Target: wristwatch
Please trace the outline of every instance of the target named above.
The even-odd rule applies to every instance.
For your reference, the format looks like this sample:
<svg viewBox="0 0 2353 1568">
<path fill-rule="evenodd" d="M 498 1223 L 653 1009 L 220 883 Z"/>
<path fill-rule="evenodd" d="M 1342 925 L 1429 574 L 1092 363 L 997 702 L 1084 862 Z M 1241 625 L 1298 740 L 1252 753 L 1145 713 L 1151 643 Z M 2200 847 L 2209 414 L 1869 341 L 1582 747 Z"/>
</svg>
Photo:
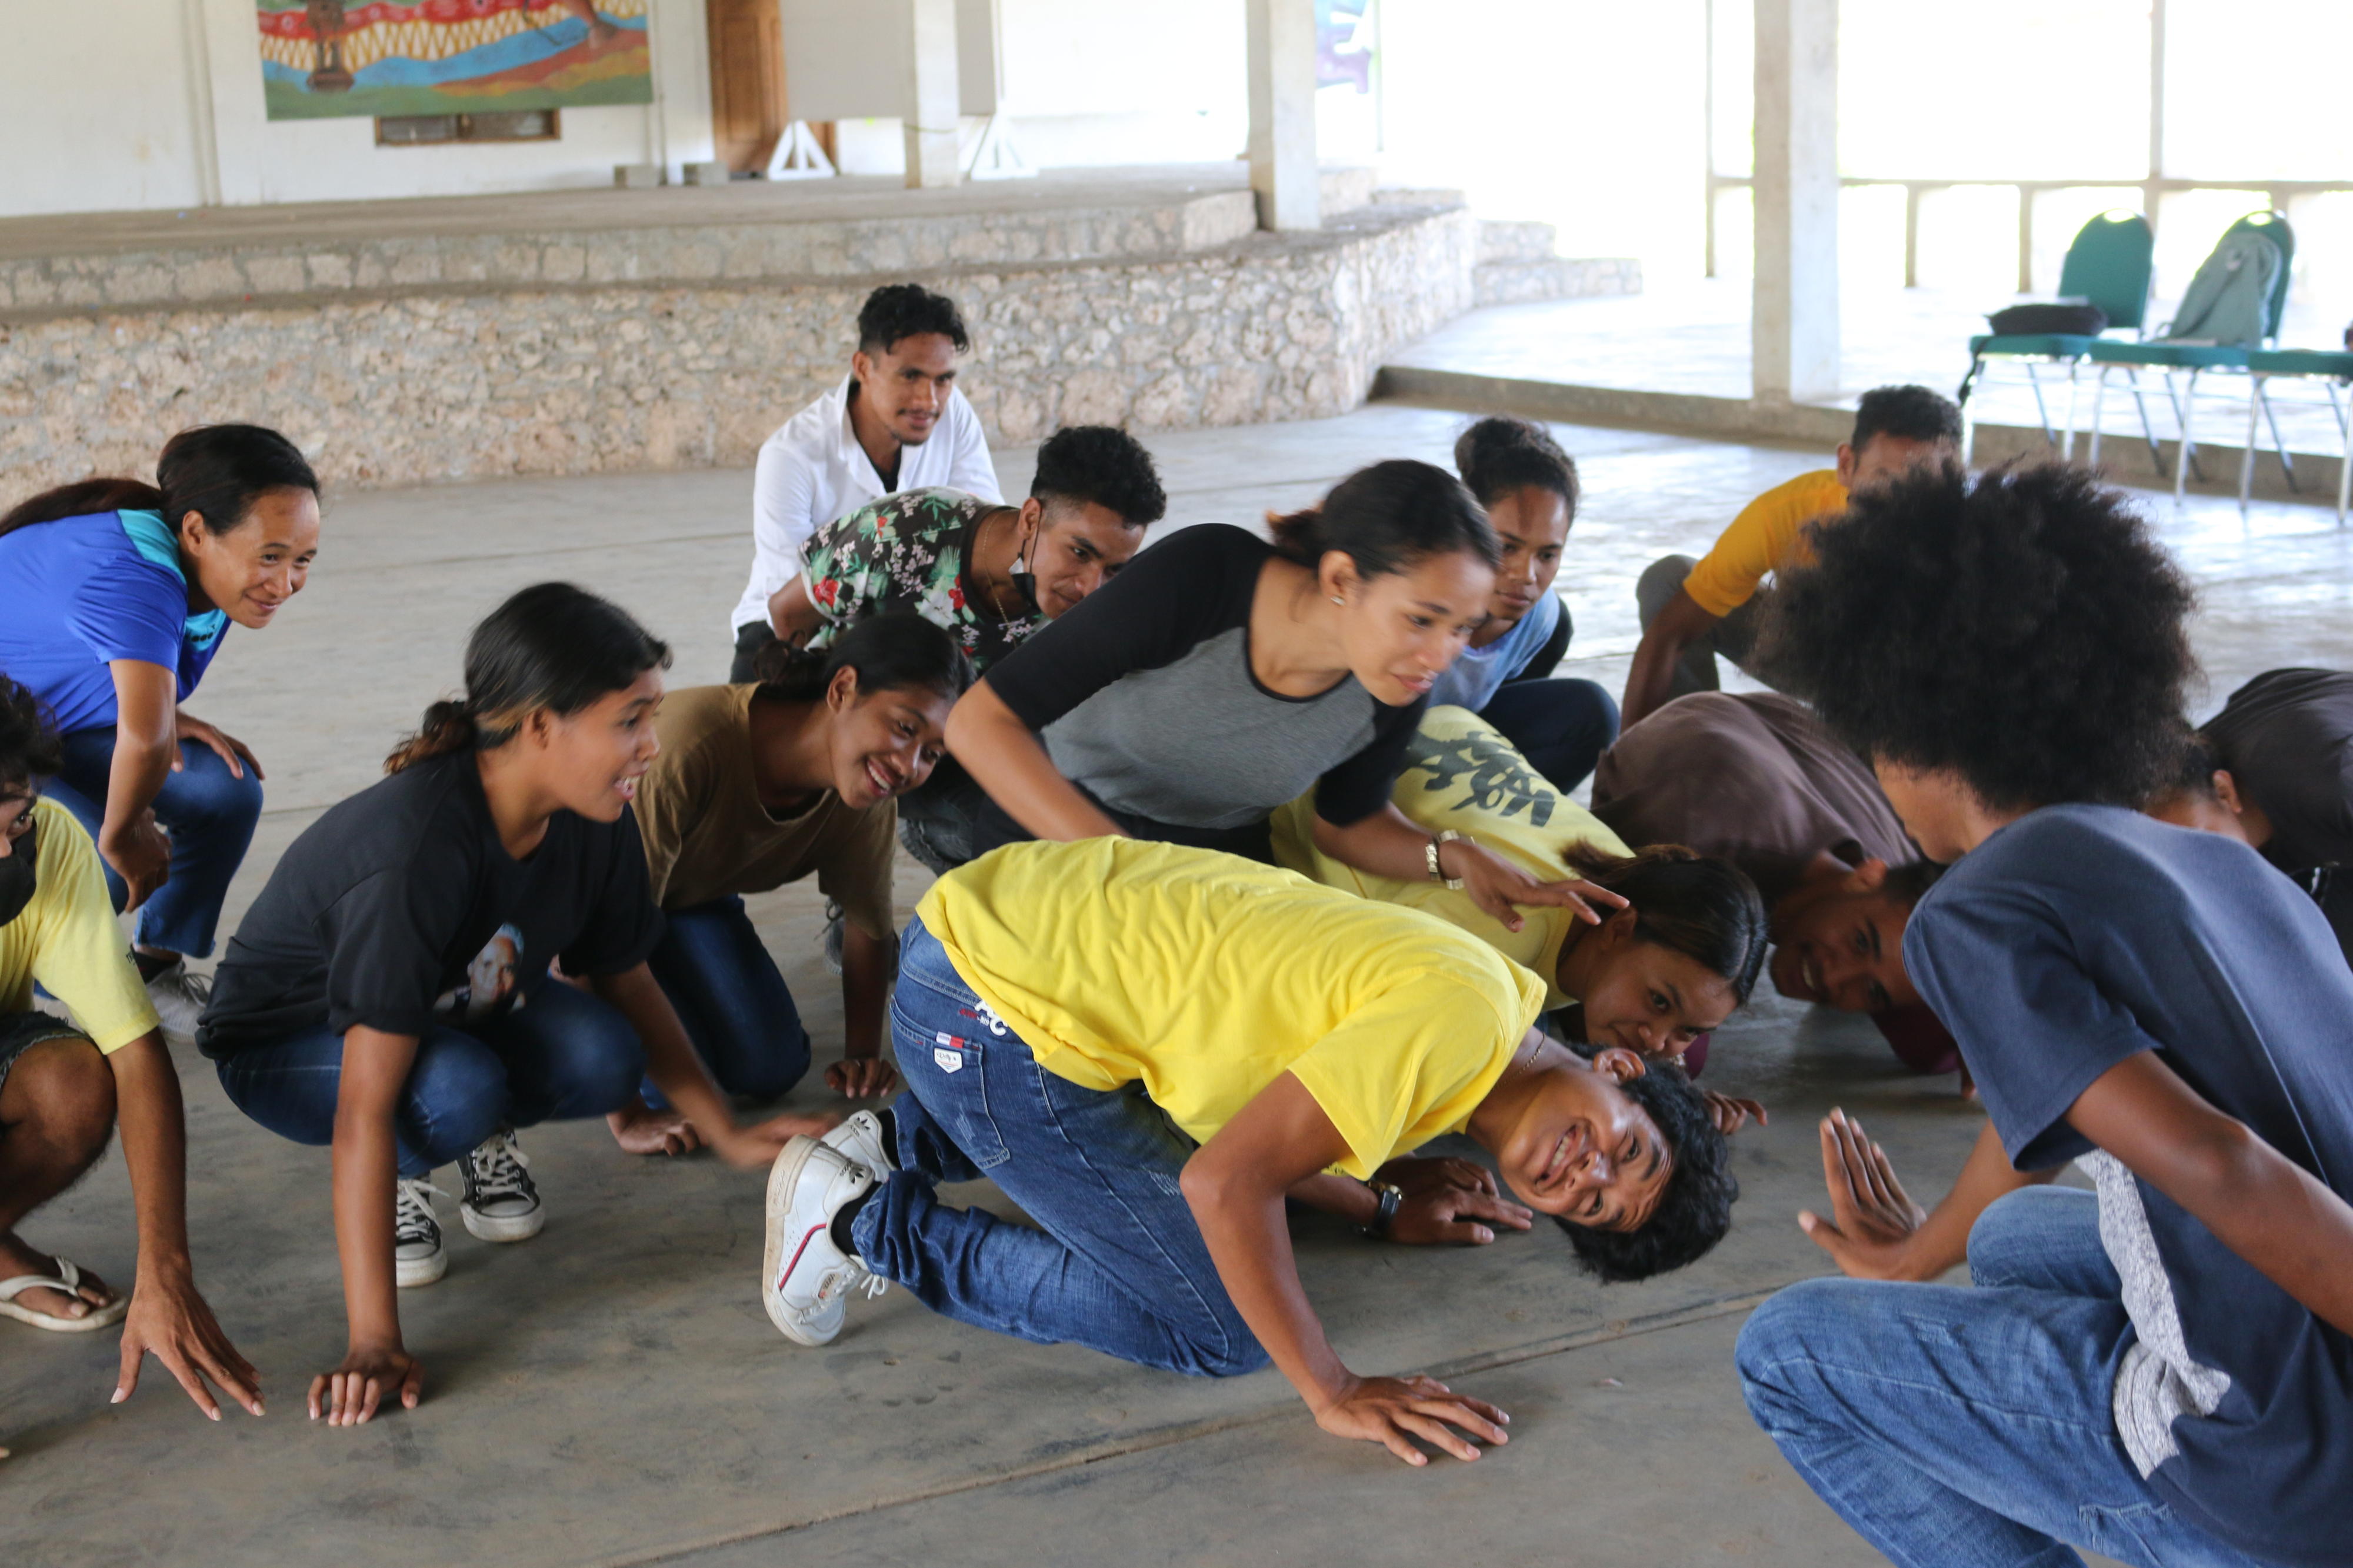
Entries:
<svg viewBox="0 0 2353 1568">
<path fill-rule="evenodd" d="M 1388 1239 L 1392 1224 L 1403 1200 L 1402 1189 L 1394 1184 L 1368 1184 L 1378 1195 L 1378 1204 L 1376 1215 L 1372 1221 L 1360 1227 L 1360 1234 L 1366 1238 L 1379 1240 Z"/>
<path fill-rule="evenodd" d="M 1439 883 L 1451 890 L 1461 890 L 1464 885 L 1463 879 L 1457 878 L 1450 879 L 1443 874 L 1440 862 L 1440 852 L 1442 846 L 1452 841 L 1471 842 L 1469 835 L 1451 829 L 1444 829 L 1434 835 L 1426 847 L 1426 863 L 1430 880 Z"/>
</svg>

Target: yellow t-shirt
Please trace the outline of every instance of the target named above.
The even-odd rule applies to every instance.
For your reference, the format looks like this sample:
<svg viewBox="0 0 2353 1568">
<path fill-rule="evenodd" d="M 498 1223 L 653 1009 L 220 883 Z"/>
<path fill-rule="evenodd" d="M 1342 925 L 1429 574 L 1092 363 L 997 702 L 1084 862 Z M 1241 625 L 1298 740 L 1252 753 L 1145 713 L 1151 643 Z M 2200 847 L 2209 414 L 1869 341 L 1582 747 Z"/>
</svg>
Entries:
<svg viewBox="0 0 2353 1568">
<path fill-rule="evenodd" d="M 1571 878 L 1567 851 L 1582 845 L 1620 858 L 1630 853 L 1617 834 L 1550 784 L 1493 728 L 1464 708 L 1444 705 L 1429 710 L 1408 749 L 1409 761 L 1392 790 L 1392 801 L 1408 817 L 1433 833 L 1449 828 L 1466 834 L 1543 879 Z M 1271 821 L 1276 860 L 1327 886 L 1370 899 L 1424 910 L 1477 937 L 1543 980 L 1547 1009 L 1569 1005 L 1574 1000 L 1559 991 L 1556 978 L 1561 949 L 1577 922 L 1571 910 L 1549 907 L 1523 908 L 1523 928 L 1514 933 L 1478 907 L 1468 894 L 1426 879 L 1398 880 L 1377 876 L 1322 854 L 1313 842 L 1312 794 L 1276 811 Z"/>
<path fill-rule="evenodd" d="M 1845 510 L 1849 495 L 1832 469 L 1804 474 L 1754 499 L 1736 518 L 1683 581 L 1683 589 L 1704 612 L 1721 618 L 1754 596 L 1764 576 L 1812 563 L 1813 555 L 1802 531 L 1806 523 Z"/>
<path fill-rule="evenodd" d="M 28 905 L 0 930 L 0 1013 L 31 1011 L 35 981 L 70 1009 L 77 1024 L 103 1052 L 111 1053 L 158 1026 L 159 1021 L 114 916 L 96 847 L 81 824 L 63 806 L 44 798 L 33 805 L 37 887 Z"/>
<path fill-rule="evenodd" d="M 1463 1127 L 1509 1063 L 1542 1003 L 1542 984 L 1475 939 L 1419 911 L 1365 900 L 1232 855 L 1170 844 L 1110 837 L 1009 845 L 940 879 L 916 910 L 965 981 L 1030 1048 L 1040 1067 L 1069 1081 L 1104 1091 L 1134 1082 L 1188 1135 L 1203 1142 L 1285 1070 L 1299 1079 L 1346 1142 L 1351 1153 L 1336 1168 L 1365 1179 L 1391 1157 Z"/>
</svg>

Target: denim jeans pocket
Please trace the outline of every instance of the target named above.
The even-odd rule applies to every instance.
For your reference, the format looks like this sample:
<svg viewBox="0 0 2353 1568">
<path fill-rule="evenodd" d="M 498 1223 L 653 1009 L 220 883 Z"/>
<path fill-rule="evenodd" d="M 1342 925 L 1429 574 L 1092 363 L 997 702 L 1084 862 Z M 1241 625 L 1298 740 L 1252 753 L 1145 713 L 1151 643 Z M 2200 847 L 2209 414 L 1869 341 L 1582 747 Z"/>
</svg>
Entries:
<svg viewBox="0 0 2353 1568">
<path fill-rule="evenodd" d="M 951 1010 L 934 1005 L 910 1009 L 893 1005 L 894 1044 L 903 1079 L 926 1113 L 944 1127 L 960 1152 L 976 1166 L 986 1170 L 1003 1163 L 1010 1157 L 991 1110 L 989 1079 L 990 1054 L 1000 1044 L 1011 1046 L 1018 1056 L 1020 1041 L 1008 1035 L 1003 1042 L 976 1038 L 987 1025 L 978 1017 L 938 1016 Z M 933 995 L 924 999 L 935 1004 L 942 999 Z"/>
</svg>

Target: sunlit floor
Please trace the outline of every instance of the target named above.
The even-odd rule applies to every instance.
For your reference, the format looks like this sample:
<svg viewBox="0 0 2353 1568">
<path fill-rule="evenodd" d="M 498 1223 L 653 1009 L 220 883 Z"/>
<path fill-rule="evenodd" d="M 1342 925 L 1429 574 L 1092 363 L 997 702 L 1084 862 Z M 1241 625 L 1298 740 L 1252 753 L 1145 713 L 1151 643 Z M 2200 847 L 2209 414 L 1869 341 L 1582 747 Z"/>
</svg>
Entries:
<svg viewBox="0 0 2353 1568">
<path fill-rule="evenodd" d="M 1514 1411 L 1514 1442 L 1470 1467 L 1441 1461 L 1424 1473 L 1319 1435 L 1276 1373 L 1217 1384 L 1141 1371 L 1071 1348 L 1029 1346 L 944 1322 L 899 1291 L 858 1307 L 834 1348 L 801 1351 L 769 1328 L 756 1298 L 762 1185 L 708 1160 L 638 1162 L 616 1152 L 599 1123 L 542 1128 L 524 1136 L 553 1217 L 529 1246 L 486 1247 L 453 1225 L 448 1278 L 402 1300 L 407 1339 L 428 1370 L 427 1403 L 354 1432 L 308 1427 L 300 1394 L 343 1343 L 323 1152 L 279 1142 L 233 1110 L 202 1062 L 185 1054 L 196 1261 L 225 1325 L 266 1375 L 269 1415 L 209 1426 L 157 1373 L 130 1404 L 110 1408 L 114 1336 L 69 1339 L 0 1322 L 0 1562 L 32 1565 L 582 1563 L 1324 1563 L 1539 1555 L 1603 1567 L 1721 1561 L 1811 1567 L 1876 1561 L 1804 1488 L 1746 1419 L 1728 1356 L 1741 1317 L 1763 1293 L 1823 1267 L 1792 1215 L 1820 1197 L 1812 1120 L 1834 1102 L 1860 1113 L 1926 1199 L 1939 1194 L 1979 1123 L 1948 1081 L 1907 1077 L 1865 1028 L 1767 998 L 1721 1035 L 1707 1081 L 1768 1103 L 1773 1122 L 1737 1140 L 1745 1196 L 1733 1237 L 1704 1263 L 1657 1282 L 1603 1289 L 1577 1275 L 1556 1234 L 1455 1254 L 1375 1247 L 1320 1221 L 1302 1222 L 1302 1269 L 1342 1353 L 1360 1370 L 1437 1369 Z M 232 922 L 287 845 L 326 805 L 375 778 L 384 749 L 456 680 L 467 627 L 519 584 L 561 575 L 617 597 L 678 647 L 677 685 L 721 679 L 745 561 L 748 474 L 727 472 L 493 483 L 328 498 L 326 542 L 310 588 L 267 634 L 235 633 L 191 708 L 253 744 L 269 773 L 269 811 L 230 904 Z M 1562 426 L 1588 488 L 1561 584 L 1577 624 L 1568 670 L 1620 686 L 1636 634 L 1632 581 L 1658 553 L 1698 550 L 1750 494 L 1823 460 L 1815 453 Z M 2353 537 L 2313 508 L 2199 502 L 2152 515 L 2205 590 L 2195 637 L 2212 678 L 2201 713 L 2256 670 L 2289 662 L 2353 666 Z M 1385 405 L 1332 421 L 1152 437 L 1172 493 L 1171 527 L 1296 507 L 1363 462 L 1402 454 L 1442 461 L 1462 416 Z M 26 1232 L 121 1282 L 134 1262 L 123 1169 L 114 1158 Z M 820 1059 L 839 1048 L 839 1007 L 818 956 L 818 895 L 806 887 L 750 900 L 819 1042 Z M 1026 486 L 1031 456 L 1001 457 L 1008 490 Z M 896 889 L 903 911 L 925 879 L 907 864 Z M 793 1103 L 829 1103 L 814 1082 Z"/>
<path fill-rule="evenodd" d="M 1751 394 L 1749 284 L 1744 279 L 1666 284 L 1636 296 L 1497 307 L 1478 310 L 1388 357 L 1392 364 L 1607 388 L 1746 399 Z M 1926 289 L 1848 291 L 1842 302 L 1841 403 L 1850 407 L 1862 392 L 1882 384 L 1918 382 L 1952 396 L 1968 366 L 1968 339 L 1988 331 L 1983 313 L 2010 301 Z M 2293 452 L 2337 455 L 2343 441 L 2318 383 L 2270 383 L 2282 435 Z M 2249 416 L 2244 376 L 2202 377 L 2193 426 L 2200 443 L 2231 447 L 2231 479 Z M 2101 413 L 2105 462 L 2136 483 L 2150 468 L 2126 382 L 2112 375 Z M 1997 368 L 1975 396 L 1982 422 L 2032 426 L 2040 422 L 2033 392 L 2021 367 Z M 2282 341 L 2288 346 L 2339 349 L 2344 321 L 2319 309 L 2292 302 Z M 2063 367 L 2038 368 L 2052 426 L 2067 417 L 2067 373 Z M 2170 441 L 2178 428 L 2158 378 L 2144 377 L 2152 426 L 2159 441 Z M 2094 411 L 2095 371 L 2084 368 L 2075 418 L 2078 456 L 2086 450 Z"/>
</svg>

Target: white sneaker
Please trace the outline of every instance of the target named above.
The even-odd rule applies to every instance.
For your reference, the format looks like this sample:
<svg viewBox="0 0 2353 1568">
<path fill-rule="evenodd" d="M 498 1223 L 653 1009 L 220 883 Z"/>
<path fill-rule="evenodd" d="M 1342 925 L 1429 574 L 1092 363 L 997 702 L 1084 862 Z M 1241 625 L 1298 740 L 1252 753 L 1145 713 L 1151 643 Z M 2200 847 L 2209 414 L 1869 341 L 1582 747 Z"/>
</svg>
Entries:
<svg viewBox="0 0 2353 1568">
<path fill-rule="evenodd" d="M 881 1118 L 875 1110 L 860 1110 L 822 1137 L 820 1142 L 842 1153 L 848 1160 L 871 1171 L 879 1184 L 898 1168 L 889 1147 Z"/>
<path fill-rule="evenodd" d="M 465 1193 L 460 1204 L 460 1215 L 467 1230 L 477 1238 L 492 1242 L 516 1242 L 536 1236 L 543 1227 L 545 1216 L 543 1204 L 527 1170 L 528 1161 L 518 1146 L 513 1129 L 503 1128 L 470 1152 L 463 1165 Z"/>
<path fill-rule="evenodd" d="M 817 1348 L 832 1342 L 843 1326 L 848 1295 L 861 1289 L 870 1298 L 882 1295 L 888 1283 L 834 1245 L 829 1231 L 830 1222 L 843 1205 L 876 1185 L 874 1173 L 818 1140 L 798 1135 L 789 1142 L 775 1162 L 768 1184 L 762 1296 L 768 1316 L 783 1334 L 798 1343 Z"/>
<path fill-rule="evenodd" d="M 446 1273 L 447 1257 L 441 1230 L 432 1205 L 432 1196 L 439 1192 L 427 1178 L 396 1180 L 396 1281 L 398 1288 L 418 1288 L 438 1281 Z"/>
<path fill-rule="evenodd" d="M 189 971 L 185 958 L 180 958 L 145 982 L 146 992 L 158 1015 L 163 1030 L 169 1038 L 182 1044 L 192 1043 L 196 1026 L 211 996 L 212 976 Z"/>
</svg>

